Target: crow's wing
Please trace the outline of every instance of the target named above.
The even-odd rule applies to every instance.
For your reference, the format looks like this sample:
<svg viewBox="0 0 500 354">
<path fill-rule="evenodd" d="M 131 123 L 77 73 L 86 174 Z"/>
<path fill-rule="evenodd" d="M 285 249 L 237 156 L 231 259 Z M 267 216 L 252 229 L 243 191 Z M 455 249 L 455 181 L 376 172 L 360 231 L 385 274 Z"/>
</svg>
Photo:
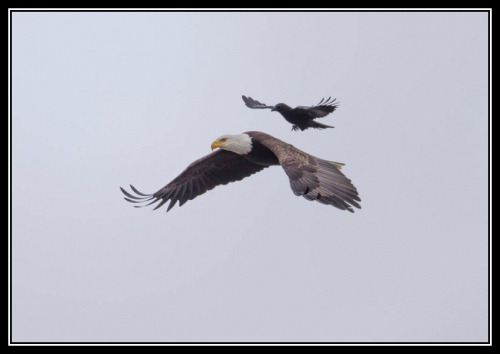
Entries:
<svg viewBox="0 0 500 354">
<path fill-rule="evenodd" d="M 324 97 L 317 105 L 311 106 L 299 106 L 294 109 L 308 115 L 311 119 L 320 118 L 324 117 L 336 110 L 339 104 L 340 103 L 334 102 L 337 100 L 329 97 L 325 102 Z"/>
<path fill-rule="evenodd" d="M 247 97 L 243 95 L 242 94 L 242 98 L 245 103 L 246 106 L 253 109 L 271 109 L 275 106 L 269 106 L 251 98 L 252 97 Z"/>
</svg>

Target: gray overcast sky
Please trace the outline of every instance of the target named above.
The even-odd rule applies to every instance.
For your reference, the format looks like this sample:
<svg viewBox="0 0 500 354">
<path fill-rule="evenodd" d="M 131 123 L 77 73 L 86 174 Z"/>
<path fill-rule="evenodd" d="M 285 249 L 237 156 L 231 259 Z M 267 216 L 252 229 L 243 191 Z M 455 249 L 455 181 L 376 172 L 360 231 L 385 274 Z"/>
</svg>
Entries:
<svg viewBox="0 0 500 354">
<path fill-rule="evenodd" d="M 487 341 L 488 311 L 488 228 L 488 17 L 485 13 L 16 13 L 12 15 L 12 330 L 14 341 L 445 341 Z M 209 153 L 211 141 L 223 134 L 234 134 L 250 130 L 262 130 L 320 158 L 347 163 L 343 170 L 359 190 L 363 208 L 353 214 L 294 196 L 283 169 L 276 166 L 242 181 L 217 188 L 172 211 L 131 208 L 117 187 L 132 183 L 142 191 L 153 192 L 167 184 L 192 161 Z M 336 129 L 296 132 L 275 112 L 247 109 L 240 98 L 243 93 L 268 104 L 311 105 L 330 95 L 342 102 L 338 110 L 320 121 Z"/>
</svg>

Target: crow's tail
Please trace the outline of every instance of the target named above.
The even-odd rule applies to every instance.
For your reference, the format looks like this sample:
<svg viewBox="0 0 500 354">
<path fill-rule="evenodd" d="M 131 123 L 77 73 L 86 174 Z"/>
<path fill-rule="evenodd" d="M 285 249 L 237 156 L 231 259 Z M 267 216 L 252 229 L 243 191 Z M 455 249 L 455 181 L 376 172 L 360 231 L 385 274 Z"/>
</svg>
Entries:
<svg viewBox="0 0 500 354">
<path fill-rule="evenodd" d="M 321 129 L 329 128 L 333 128 L 335 127 L 331 126 L 316 122 L 317 121 L 311 121 L 310 127 L 312 128 Z"/>
</svg>

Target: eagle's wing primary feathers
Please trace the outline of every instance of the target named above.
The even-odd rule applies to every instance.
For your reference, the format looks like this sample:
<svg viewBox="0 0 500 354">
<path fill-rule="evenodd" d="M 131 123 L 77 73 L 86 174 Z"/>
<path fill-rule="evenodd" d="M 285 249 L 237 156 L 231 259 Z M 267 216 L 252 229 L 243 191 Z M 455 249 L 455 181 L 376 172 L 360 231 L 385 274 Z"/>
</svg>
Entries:
<svg viewBox="0 0 500 354">
<path fill-rule="evenodd" d="M 291 163 L 286 163 L 282 165 L 290 180 L 291 187 L 295 195 L 300 195 L 309 200 L 315 200 L 321 203 L 331 205 L 343 210 L 354 212 L 352 207 L 361 208 L 358 203 L 360 200 L 357 190 L 351 182 L 332 162 L 320 159 L 313 156 L 309 155 L 309 164 L 301 166 Z"/>
<path fill-rule="evenodd" d="M 131 185 L 132 191 L 135 195 L 120 187 L 125 196 L 125 200 L 134 203 L 143 203 L 135 207 L 140 207 L 150 205 L 159 202 L 154 209 L 157 209 L 170 200 L 167 210 L 168 212 L 178 200 L 181 207 L 186 201 L 191 200 L 211 189 L 219 185 L 223 185 L 240 180 L 262 170 L 267 166 L 255 165 L 240 155 L 224 150 L 218 150 L 193 162 L 178 176 L 164 187 L 152 194 L 146 194 L 139 192 L 136 188 Z"/>
<path fill-rule="evenodd" d="M 252 97 L 247 97 L 243 95 L 242 94 L 242 98 L 246 106 L 253 109 L 271 109 L 275 106 L 269 106 L 251 98 Z"/>
<path fill-rule="evenodd" d="M 277 157 L 289 178 L 291 188 L 295 195 L 302 196 L 308 200 L 315 200 L 321 203 L 334 206 L 340 209 L 354 212 L 352 207 L 361 208 L 358 202 L 361 201 L 356 188 L 352 183 L 340 170 L 342 164 L 321 159 L 306 153 L 288 144 L 282 142 L 276 139 L 278 142 L 271 140 L 264 141 L 265 146 L 271 150 Z"/>
</svg>

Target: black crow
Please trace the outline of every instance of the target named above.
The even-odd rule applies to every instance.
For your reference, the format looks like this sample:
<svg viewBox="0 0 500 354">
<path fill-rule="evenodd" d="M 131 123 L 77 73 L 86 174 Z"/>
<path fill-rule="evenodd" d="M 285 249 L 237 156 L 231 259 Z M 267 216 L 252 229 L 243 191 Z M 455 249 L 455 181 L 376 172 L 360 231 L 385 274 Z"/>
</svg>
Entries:
<svg viewBox="0 0 500 354">
<path fill-rule="evenodd" d="M 243 95 L 242 98 L 246 106 L 253 109 L 271 109 L 271 111 L 278 111 L 288 122 L 293 123 L 292 130 L 296 130 L 300 129 L 302 131 L 309 128 L 325 129 L 326 128 L 334 128 L 330 126 L 316 122 L 314 119 L 324 117 L 334 111 L 338 107 L 338 103 L 335 103 L 336 99 L 331 100 L 331 96 L 325 101 L 323 98 L 317 105 L 311 106 L 300 106 L 292 108 L 283 103 L 279 103 L 273 106 L 269 106 L 251 98 Z"/>
</svg>

